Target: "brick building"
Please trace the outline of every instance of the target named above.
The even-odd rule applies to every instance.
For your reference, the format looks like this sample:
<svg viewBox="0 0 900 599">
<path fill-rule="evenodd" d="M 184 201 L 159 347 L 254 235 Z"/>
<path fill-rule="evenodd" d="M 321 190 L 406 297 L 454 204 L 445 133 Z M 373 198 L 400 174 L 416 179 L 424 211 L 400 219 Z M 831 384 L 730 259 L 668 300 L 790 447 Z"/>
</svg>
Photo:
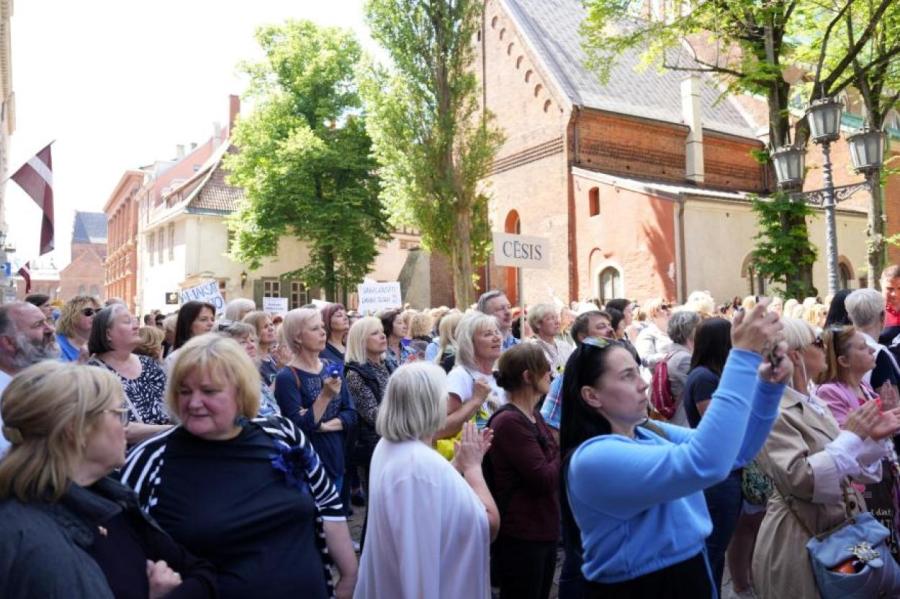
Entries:
<svg viewBox="0 0 900 599">
<path fill-rule="evenodd" d="M 74 216 L 70 263 L 59 272 L 59 297 L 63 302 L 77 295 L 90 295 L 101 300 L 105 297 L 104 281 L 105 277 L 104 265 L 107 255 L 107 218 L 105 213 L 83 212 L 76 211 Z"/>
<path fill-rule="evenodd" d="M 104 212 L 108 222 L 109 237 L 108 242 L 108 254 L 105 265 L 105 292 L 107 297 L 116 297 L 124 300 L 130 309 L 134 309 L 134 298 L 136 293 L 137 259 L 136 241 L 137 235 L 137 216 L 138 206 L 136 198 L 144 182 L 145 172 L 138 170 L 129 170 L 123 174 L 104 206 Z"/>
<path fill-rule="evenodd" d="M 486 184 L 492 196 L 490 216 L 496 230 L 548 238 L 553 268 L 547 271 L 490 266 L 482 285 L 504 288 L 514 303 L 621 296 L 644 299 L 655 295 L 681 301 L 694 289 L 707 289 L 720 299 L 762 291 L 750 258 L 757 223 L 750 209 L 750 194 L 772 192 L 774 178 L 749 152 L 764 147 L 761 137 L 768 129 L 744 103 L 722 95 L 722 89 L 710 77 L 639 68 L 638 51 L 624 52 L 605 84 L 584 66 L 586 59 L 579 30 L 586 11 L 578 0 L 486 0 L 482 26 L 476 40 L 476 68 L 483 85 L 483 103 L 507 134 Z M 844 286 L 858 286 L 859 267 L 865 264 L 865 201 L 841 203 L 837 218 Z M 811 240 L 821 248 L 813 274 L 816 287 L 825 290 L 824 217 L 819 211 L 809 221 Z M 835 147 L 836 171 L 846 171 L 846 151 Z M 888 199 L 888 217 L 900 200 Z M 845 172 L 838 177 L 838 185 L 853 178 Z M 814 166 L 817 148 L 811 147 L 809 164 Z M 818 186 L 814 176 L 807 178 L 807 189 Z M 671 60 L 690 61 L 686 53 Z"/>
</svg>

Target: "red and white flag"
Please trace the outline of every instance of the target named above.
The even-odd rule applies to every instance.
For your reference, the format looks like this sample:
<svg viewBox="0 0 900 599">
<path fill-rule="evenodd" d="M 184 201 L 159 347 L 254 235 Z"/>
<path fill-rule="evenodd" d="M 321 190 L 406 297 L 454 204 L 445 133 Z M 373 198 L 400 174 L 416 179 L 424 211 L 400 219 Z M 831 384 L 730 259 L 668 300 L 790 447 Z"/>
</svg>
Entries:
<svg viewBox="0 0 900 599">
<path fill-rule="evenodd" d="M 30 266 L 30 262 L 26 262 L 18 271 L 18 273 L 23 279 L 25 283 L 25 293 L 27 294 L 31 292 L 31 283 Z"/>
<path fill-rule="evenodd" d="M 9 178 L 14 181 L 31 197 L 42 211 L 42 220 L 40 246 L 40 256 L 54 250 L 54 212 L 53 201 L 51 144 L 49 144 L 29 160 Z"/>
</svg>

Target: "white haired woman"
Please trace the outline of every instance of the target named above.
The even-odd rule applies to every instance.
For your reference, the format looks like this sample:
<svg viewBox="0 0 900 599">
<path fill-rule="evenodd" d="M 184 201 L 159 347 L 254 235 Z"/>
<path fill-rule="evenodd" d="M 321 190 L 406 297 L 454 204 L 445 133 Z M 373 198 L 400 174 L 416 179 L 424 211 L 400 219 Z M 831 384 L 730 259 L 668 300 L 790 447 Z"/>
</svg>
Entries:
<svg viewBox="0 0 900 599">
<path fill-rule="evenodd" d="M 359 418 L 358 424 L 359 430 L 356 449 L 356 462 L 362 469 L 362 487 L 364 492 L 368 492 L 369 474 L 371 457 L 379 438 L 375 428 L 377 415 L 391 372 L 384 358 L 384 353 L 387 347 L 387 338 L 383 331 L 381 320 L 374 317 L 364 317 L 353 324 L 348 334 L 346 352 L 346 383 Z"/>
<path fill-rule="evenodd" d="M 0 576 L 3 598 L 12 599 L 31 597 L 175 597 L 215 597 L 215 577 L 211 565 L 193 557 L 142 513 L 133 491 L 107 476 L 125 462 L 127 413 L 121 387 L 113 374 L 97 368 L 47 361 L 27 368 L 15 377 L 2 396 L 3 432 L 13 445 L 0 465 Z"/>
<path fill-rule="evenodd" d="M 355 599 L 384 598 L 410 599 L 423 597 L 442 599 L 490 597 L 489 546 L 499 529 L 499 513 L 483 478 L 481 461 L 490 444 L 490 430 L 479 433 L 473 424 L 466 423 L 452 465 L 431 449 L 431 443 L 446 418 L 446 376 L 438 366 L 423 361 L 402 366 L 391 377 L 377 419 L 377 431 L 381 438 L 373 454 L 366 543 L 362 555 Z"/>
<path fill-rule="evenodd" d="M 152 438 L 131 451 L 120 478 L 137 491 L 142 507 L 169 533 L 196 554 L 210 560 L 216 569 L 221 598 L 305 596 L 319 598 L 331 596 L 331 574 L 326 567 L 332 559 L 341 574 L 336 590 L 339 597 L 349 597 L 355 583 L 357 564 L 343 510 L 335 488 L 305 435 L 283 417 L 258 418 L 260 377 L 255 366 L 238 343 L 213 333 L 194 337 L 182 347 L 173 366 L 165 400 L 181 424 L 169 433 Z M 319 542 L 323 538 L 328 551 Z"/>
<path fill-rule="evenodd" d="M 256 304 L 252 299 L 246 298 L 237 298 L 228 302 L 225 308 L 223 317 L 224 323 L 238 322 L 242 321 L 245 316 L 249 313 L 256 310 Z"/>
<path fill-rule="evenodd" d="M 541 348 L 550 365 L 551 379 L 562 373 L 568 358 L 575 349 L 570 344 L 558 338 L 561 331 L 561 324 L 559 311 L 553 304 L 543 303 L 531 307 L 528 312 L 528 322 L 535 335 L 534 340 Z"/>
<path fill-rule="evenodd" d="M 292 360 L 276 375 L 275 394 L 281 413 L 307 434 L 323 462 L 326 471 L 333 480 L 338 490 L 342 490 L 345 467 L 345 446 L 346 432 L 356 423 L 356 413 L 349 394 L 343 383 L 341 365 L 320 358 L 320 353 L 324 350 L 327 338 L 321 315 L 317 309 L 301 308 L 287 312 L 282 327 L 284 337 L 292 353 Z"/>
<path fill-rule="evenodd" d="M 475 416 L 478 429 L 484 428 L 492 413 L 506 402 L 506 394 L 497 384 L 493 375 L 493 369 L 502 352 L 502 337 L 495 318 L 477 311 L 464 316 L 457 326 L 456 332 L 457 344 L 456 361 L 447 378 L 447 385 L 449 396 L 447 404 L 448 416 L 446 424 L 437 437 L 444 438 L 456 435 L 461 429 L 463 423 Z"/>
<path fill-rule="evenodd" d="M 879 396 L 885 405 L 894 406 L 898 404 L 898 384 L 900 384 L 900 369 L 894 357 L 886 347 L 877 341 L 884 327 L 885 319 L 885 303 L 881 293 L 873 289 L 859 289 L 853 291 L 846 297 L 845 305 L 850 321 L 865 340 L 867 346 L 875 351 L 875 368 L 863 375 L 863 381 L 869 384 Z"/>
</svg>

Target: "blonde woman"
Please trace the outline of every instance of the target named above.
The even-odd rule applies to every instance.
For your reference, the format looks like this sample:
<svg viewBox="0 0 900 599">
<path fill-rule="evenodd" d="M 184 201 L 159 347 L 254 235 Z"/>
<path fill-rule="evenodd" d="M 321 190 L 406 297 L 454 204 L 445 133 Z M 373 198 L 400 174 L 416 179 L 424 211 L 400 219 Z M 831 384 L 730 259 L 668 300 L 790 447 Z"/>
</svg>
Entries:
<svg viewBox="0 0 900 599">
<path fill-rule="evenodd" d="M 293 356 L 289 364 L 278 373 L 275 383 L 275 394 L 281 413 L 309 436 L 313 446 L 321 458 L 326 471 L 333 480 L 338 490 L 342 490 L 345 467 L 345 444 L 347 432 L 355 425 L 356 415 L 349 393 L 343 384 L 342 369 L 340 364 L 321 359 L 320 354 L 324 350 L 327 338 L 320 312 L 315 309 L 301 308 L 287 312 L 282 327 L 284 336 Z"/>
<path fill-rule="evenodd" d="M 141 341 L 134 349 L 133 353 L 139 355 L 147 356 L 161 363 L 162 359 L 163 343 L 166 334 L 160 329 L 154 326 L 144 326 L 139 329 L 138 333 Z"/>
<path fill-rule="evenodd" d="M 473 312 L 463 317 L 456 329 L 457 345 L 456 362 L 447 379 L 447 385 L 449 396 L 447 404 L 448 415 L 446 425 L 439 433 L 438 438 L 450 437 L 459 433 L 463 424 L 474 416 L 479 429 L 483 429 L 492 413 L 506 402 L 505 392 L 497 384 L 493 374 L 494 365 L 502 353 L 502 337 L 495 317 L 479 312 Z"/>
<path fill-rule="evenodd" d="M 455 365 L 456 351 L 456 330 L 463 317 L 462 313 L 457 310 L 443 317 L 439 327 L 439 334 L 438 349 L 434 361 L 443 368 L 445 372 L 449 373 Z"/>
<path fill-rule="evenodd" d="M 3 597 L 13 599 L 32 597 L 159 597 L 171 592 L 173 597 L 215 597 L 215 577 L 210 565 L 193 557 L 142 515 L 133 491 L 107 476 L 125 462 L 127 412 L 121 387 L 112 373 L 86 366 L 48 361 L 29 367 L 16 376 L 2 395 L 3 432 L 13 445 L 0 464 L 0 577 Z"/>
<path fill-rule="evenodd" d="M 60 350 L 60 359 L 64 361 L 84 361 L 88 358 L 87 344 L 95 314 L 100 311 L 100 306 L 96 299 L 90 296 L 83 295 L 74 297 L 63 306 L 60 317 L 56 324 L 56 337 Z"/>
<path fill-rule="evenodd" d="M 168 434 L 157 436 L 132 450 L 121 473 L 122 480 L 135 489 L 143 509 L 177 540 L 216 566 L 221 597 L 285 597 L 301 589 L 304 597 L 324 598 L 331 595 L 331 574 L 326 567 L 332 559 L 341 574 L 336 590 L 339 597 L 349 597 L 356 580 L 356 558 L 338 494 L 305 435 L 279 416 L 258 419 L 260 378 L 256 367 L 237 342 L 214 333 L 195 336 L 182 347 L 173 365 L 165 402 L 181 424 Z M 316 539 L 323 538 L 328 552 L 321 551 Z"/>
<path fill-rule="evenodd" d="M 274 385 L 275 376 L 282 365 L 278 366 L 273 355 L 274 350 L 277 345 L 276 327 L 269 314 L 263 311 L 253 311 L 245 315 L 242 322 L 252 325 L 255 329 L 258 342 L 257 355 L 259 363 L 259 371 L 264 383 L 270 386 Z"/>
<path fill-rule="evenodd" d="M 248 356 L 259 369 L 258 342 L 255 327 L 245 322 L 233 322 L 220 331 L 221 334 L 234 340 L 244 349 Z M 281 414 L 272 389 L 261 378 L 260 385 L 260 406 L 258 416 L 267 417 Z"/>
<path fill-rule="evenodd" d="M 358 434 L 356 452 L 356 462 L 362 469 L 361 481 L 364 492 L 368 492 L 369 468 L 372 454 L 379 438 L 375 430 L 377 415 L 391 372 L 384 358 L 384 353 L 387 347 L 387 339 L 380 320 L 374 317 L 364 317 L 352 325 L 348 334 L 346 357 L 346 383 L 358 416 Z"/>
</svg>

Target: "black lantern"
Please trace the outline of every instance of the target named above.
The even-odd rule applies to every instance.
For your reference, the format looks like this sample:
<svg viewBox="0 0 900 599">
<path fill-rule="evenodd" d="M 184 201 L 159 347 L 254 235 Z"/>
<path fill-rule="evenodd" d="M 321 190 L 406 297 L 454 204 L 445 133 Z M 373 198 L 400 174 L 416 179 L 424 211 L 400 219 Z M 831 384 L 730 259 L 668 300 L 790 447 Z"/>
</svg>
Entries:
<svg viewBox="0 0 900 599">
<path fill-rule="evenodd" d="M 242 289 L 245 287 L 248 279 L 248 274 L 244 271 L 243 270 L 240 274 L 240 285 Z"/>
</svg>

